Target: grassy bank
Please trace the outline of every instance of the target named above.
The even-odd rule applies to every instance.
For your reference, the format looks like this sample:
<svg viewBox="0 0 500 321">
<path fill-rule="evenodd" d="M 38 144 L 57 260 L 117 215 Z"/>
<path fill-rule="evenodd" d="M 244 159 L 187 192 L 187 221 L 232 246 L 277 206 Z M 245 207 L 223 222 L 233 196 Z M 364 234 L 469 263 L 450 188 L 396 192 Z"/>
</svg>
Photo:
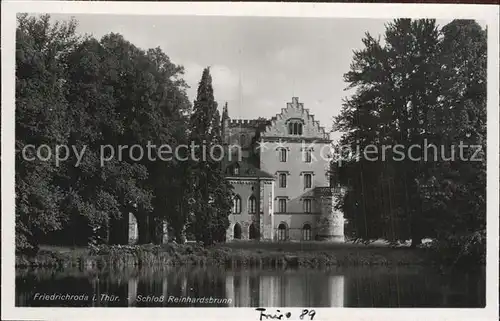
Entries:
<svg viewBox="0 0 500 321">
<path fill-rule="evenodd" d="M 426 249 L 393 248 L 385 246 L 370 246 L 350 244 L 300 243 L 264 243 L 240 242 L 204 248 L 196 244 L 188 245 L 167 244 L 163 245 L 119 246 L 102 246 L 94 249 L 84 248 L 43 247 L 35 256 L 17 255 L 16 260 L 16 267 L 70 267 L 93 268 L 164 265 L 226 266 L 231 267 L 241 266 L 266 268 L 271 267 L 313 267 L 379 265 L 427 265 L 431 263 Z"/>
</svg>

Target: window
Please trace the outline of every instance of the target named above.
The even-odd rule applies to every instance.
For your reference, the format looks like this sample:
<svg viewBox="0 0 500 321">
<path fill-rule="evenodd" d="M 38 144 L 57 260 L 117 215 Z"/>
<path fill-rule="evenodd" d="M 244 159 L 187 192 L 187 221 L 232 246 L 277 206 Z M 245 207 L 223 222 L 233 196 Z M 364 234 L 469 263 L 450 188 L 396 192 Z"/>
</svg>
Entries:
<svg viewBox="0 0 500 321">
<path fill-rule="evenodd" d="M 286 162 L 287 160 L 287 150 L 284 148 L 280 148 L 279 151 L 279 158 L 280 162 Z"/>
<path fill-rule="evenodd" d="M 256 199 L 254 195 L 250 196 L 248 206 L 248 212 L 251 213 L 255 213 L 256 211 Z"/>
<path fill-rule="evenodd" d="M 312 211 L 312 200 L 310 199 L 305 199 L 303 205 L 304 203 L 304 212 L 307 213 L 311 213 Z"/>
<path fill-rule="evenodd" d="M 258 233 L 257 234 L 257 229 L 255 223 L 252 223 L 249 227 L 249 239 L 257 239 Z"/>
<path fill-rule="evenodd" d="M 278 240 L 281 241 L 285 241 L 287 238 L 287 227 L 284 223 L 280 223 L 278 227 Z"/>
<path fill-rule="evenodd" d="M 288 123 L 288 133 L 291 135 L 302 135 L 302 128 L 303 126 L 301 122 L 297 121 L 293 121 Z"/>
<path fill-rule="evenodd" d="M 233 233 L 234 233 L 233 235 L 234 239 L 241 239 L 242 230 L 240 224 L 238 223 L 236 223 L 234 227 Z"/>
<path fill-rule="evenodd" d="M 305 150 L 304 153 L 304 161 L 307 163 L 311 163 L 312 159 L 312 155 L 311 150 Z"/>
<path fill-rule="evenodd" d="M 240 139 L 240 146 L 245 146 L 246 144 L 246 136 L 243 134 L 241 134 Z"/>
<path fill-rule="evenodd" d="M 279 176 L 279 187 L 282 188 L 286 188 L 287 186 L 287 174 L 283 173 L 280 173 Z"/>
<path fill-rule="evenodd" d="M 233 174 L 235 175 L 239 175 L 239 166 L 240 165 L 236 164 L 235 165 L 233 168 Z"/>
<path fill-rule="evenodd" d="M 240 214 L 241 212 L 241 199 L 239 195 L 235 195 L 233 199 L 233 214 Z"/>
<path fill-rule="evenodd" d="M 312 174 L 304 174 L 304 188 L 311 188 L 312 186 Z"/>
<path fill-rule="evenodd" d="M 279 199 L 278 202 L 278 207 L 279 213 L 286 213 L 287 207 L 286 209 L 287 205 L 287 200 L 285 199 Z"/>
<path fill-rule="evenodd" d="M 302 231 L 302 237 L 304 241 L 310 241 L 311 239 L 311 227 L 308 223 L 304 224 Z"/>
</svg>

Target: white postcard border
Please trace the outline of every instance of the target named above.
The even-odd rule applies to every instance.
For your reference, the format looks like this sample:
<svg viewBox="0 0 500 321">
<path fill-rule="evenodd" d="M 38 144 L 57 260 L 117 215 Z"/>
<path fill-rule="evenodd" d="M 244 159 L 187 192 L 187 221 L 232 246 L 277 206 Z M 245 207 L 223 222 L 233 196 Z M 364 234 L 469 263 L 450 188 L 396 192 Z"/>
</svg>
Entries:
<svg viewBox="0 0 500 321">
<path fill-rule="evenodd" d="M 315 3 L 226 3 L 219 2 L 205 3 L 117 2 L 47 1 L 2 1 L 1 23 L 2 85 L 1 149 L 2 215 L 2 249 L 1 294 L 2 320 L 104 320 L 108 319 L 135 320 L 210 320 L 220 319 L 259 320 L 259 313 L 252 308 L 27 308 L 14 306 L 15 286 L 14 248 L 15 240 L 14 160 L 15 58 L 15 42 L 16 14 L 21 12 L 40 13 L 148 15 L 204 15 L 249 16 L 348 18 L 375 18 L 379 19 L 404 18 L 475 19 L 487 22 L 488 32 L 488 64 L 487 103 L 488 107 L 487 142 L 487 236 L 487 304 L 485 309 L 413 308 L 314 308 L 317 312 L 316 320 L 455 320 L 497 320 L 498 316 L 499 190 L 499 60 L 499 7 L 491 5 L 423 4 L 363 4 L 339 3 L 335 4 Z M 290 311 L 294 315 L 288 320 L 299 320 L 301 308 L 282 308 L 281 311 Z"/>
</svg>

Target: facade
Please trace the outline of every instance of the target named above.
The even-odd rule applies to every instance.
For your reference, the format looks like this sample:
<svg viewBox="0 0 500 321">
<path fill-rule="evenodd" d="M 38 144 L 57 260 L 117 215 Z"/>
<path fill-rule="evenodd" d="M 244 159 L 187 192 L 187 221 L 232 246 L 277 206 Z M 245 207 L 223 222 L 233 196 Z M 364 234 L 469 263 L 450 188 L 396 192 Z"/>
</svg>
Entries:
<svg viewBox="0 0 500 321">
<path fill-rule="evenodd" d="M 293 98 L 273 119 L 235 120 L 231 119 L 225 106 L 222 118 L 223 139 L 227 153 L 225 169 L 226 177 L 234 187 L 233 211 L 230 217 L 230 225 L 227 231 L 227 240 L 294 241 L 307 241 L 316 240 L 344 242 L 343 214 L 333 209 L 336 190 L 332 189 L 329 176 L 330 142 L 329 135 L 309 111 L 299 101 L 297 97 Z"/>
</svg>

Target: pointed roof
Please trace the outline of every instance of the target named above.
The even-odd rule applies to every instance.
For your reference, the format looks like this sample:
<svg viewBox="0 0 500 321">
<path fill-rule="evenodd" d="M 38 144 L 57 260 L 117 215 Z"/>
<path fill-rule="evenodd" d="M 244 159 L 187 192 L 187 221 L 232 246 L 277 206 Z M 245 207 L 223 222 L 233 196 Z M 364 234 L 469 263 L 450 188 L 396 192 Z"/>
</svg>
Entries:
<svg viewBox="0 0 500 321">
<path fill-rule="evenodd" d="M 226 102 L 223 108 L 222 119 L 225 120 L 223 119 L 227 119 L 229 118 L 228 111 L 228 103 Z"/>
<path fill-rule="evenodd" d="M 224 170 L 226 177 L 237 178 L 253 178 L 270 179 L 274 179 L 274 176 L 258 168 L 246 160 L 240 161 L 235 161 L 227 163 Z"/>
</svg>

